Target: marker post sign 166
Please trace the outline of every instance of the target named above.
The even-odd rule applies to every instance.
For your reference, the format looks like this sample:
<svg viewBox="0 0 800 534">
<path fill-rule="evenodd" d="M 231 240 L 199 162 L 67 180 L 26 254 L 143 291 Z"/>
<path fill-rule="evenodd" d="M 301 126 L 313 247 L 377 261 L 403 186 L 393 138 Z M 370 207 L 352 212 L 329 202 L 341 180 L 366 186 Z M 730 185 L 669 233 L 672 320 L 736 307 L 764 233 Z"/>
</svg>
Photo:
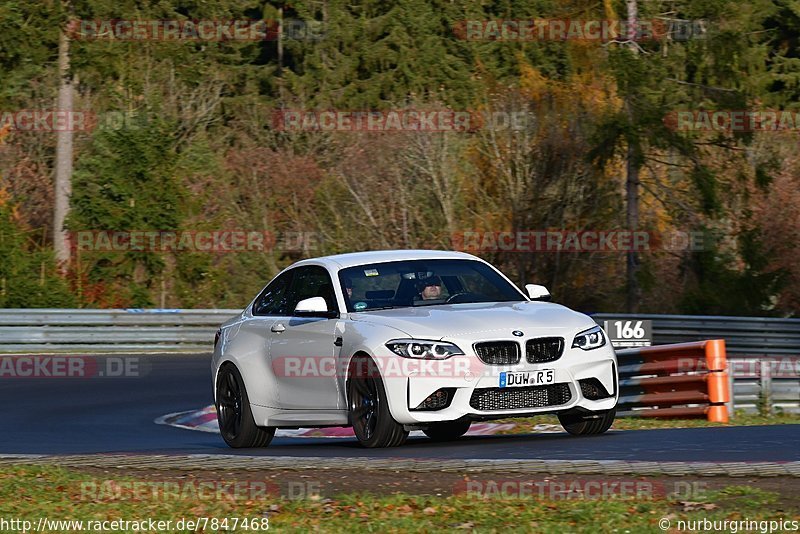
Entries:
<svg viewBox="0 0 800 534">
<path fill-rule="evenodd" d="M 652 345 L 652 320 L 621 319 L 615 320 L 605 320 L 604 328 L 612 345 L 616 348 L 643 347 Z"/>
</svg>

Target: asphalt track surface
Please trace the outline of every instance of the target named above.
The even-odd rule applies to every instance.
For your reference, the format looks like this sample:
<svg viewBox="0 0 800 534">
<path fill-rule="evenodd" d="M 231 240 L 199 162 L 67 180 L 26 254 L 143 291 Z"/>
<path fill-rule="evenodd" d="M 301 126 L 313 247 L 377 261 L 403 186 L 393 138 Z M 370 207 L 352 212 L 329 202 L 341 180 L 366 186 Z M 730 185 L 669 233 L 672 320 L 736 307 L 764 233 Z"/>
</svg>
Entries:
<svg viewBox="0 0 800 534">
<path fill-rule="evenodd" d="M 258 455 L 310 457 L 347 457 L 479 459 L 540 459 L 719 462 L 777 462 L 800 461 L 800 425 L 623 431 L 585 438 L 575 438 L 565 434 L 530 434 L 510 436 L 475 436 L 444 444 L 433 443 L 426 438 L 411 438 L 403 447 L 387 449 L 364 449 L 352 438 L 276 438 L 268 448 L 235 450 L 227 447 L 218 435 L 158 425 L 153 420 L 168 413 L 198 409 L 212 403 L 209 355 L 127 355 L 136 357 L 142 377 L 38 378 L 0 377 L 0 454 L 77 454 L 110 453 Z"/>
</svg>

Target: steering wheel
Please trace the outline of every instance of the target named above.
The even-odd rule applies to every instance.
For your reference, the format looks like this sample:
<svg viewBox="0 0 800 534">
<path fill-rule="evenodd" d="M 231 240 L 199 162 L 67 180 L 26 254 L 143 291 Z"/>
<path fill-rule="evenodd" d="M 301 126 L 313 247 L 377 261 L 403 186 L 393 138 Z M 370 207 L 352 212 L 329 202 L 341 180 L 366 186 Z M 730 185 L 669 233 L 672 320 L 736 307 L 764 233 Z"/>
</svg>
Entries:
<svg viewBox="0 0 800 534">
<path fill-rule="evenodd" d="M 475 293 L 471 292 L 461 292 L 451 295 L 445 302 L 446 304 L 455 303 L 461 303 L 468 302 L 474 298 L 472 297 L 477 297 L 480 301 L 481 296 Z"/>
</svg>

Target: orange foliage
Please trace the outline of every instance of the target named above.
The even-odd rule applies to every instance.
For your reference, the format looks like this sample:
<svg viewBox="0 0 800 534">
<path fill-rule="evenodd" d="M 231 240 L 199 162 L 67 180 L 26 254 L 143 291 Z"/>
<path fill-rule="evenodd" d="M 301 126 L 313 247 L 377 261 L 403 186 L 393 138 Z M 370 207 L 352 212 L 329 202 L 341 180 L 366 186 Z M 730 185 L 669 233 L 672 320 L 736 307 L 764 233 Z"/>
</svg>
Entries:
<svg viewBox="0 0 800 534">
<path fill-rule="evenodd" d="M 800 264 L 797 260 L 800 256 L 800 161 L 794 160 L 790 168 L 785 170 L 776 177 L 766 194 L 761 193 L 756 195 L 754 214 L 754 221 L 761 233 L 761 241 L 770 257 L 769 270 L 774 271 L 781 269 L 789 274 L 788 286 L 778 296 L 777 308 L 785 310 L 794 310 L 796 314 L 800 308 Z"/>
<path fill-rule="evenodd" d="M 314 196 L 315 188 L 324 176 L 324 172 L 311 156 L 294 153 L 286 149 L 277 151 L 261 146 L 230 150 L 226 156 L 226 165 L 238 181 L 237 187 L 238 193 L 248 198 L 244 201 L 259 204 L 251 213 L 257 213 L 259 209 L 270 207 L 270 221 L 276 224 L 291 222 L 298 217 L 298 213 L 308 207 Z"/>
<path fill-rule="evenodd" d="M 125 308 L 130 306 L 130 302 L 122 293 L 118 288 L 115 288 L 103 281 L 97 282 L 90 282 L 86 272 L 76 271 L 72 265 L 66 274 L 66 279 L 73 294 L 79 295 L 81 302 L 81 307 L 98 308 L 102 309 L 117 308 Z"/>
</svg>

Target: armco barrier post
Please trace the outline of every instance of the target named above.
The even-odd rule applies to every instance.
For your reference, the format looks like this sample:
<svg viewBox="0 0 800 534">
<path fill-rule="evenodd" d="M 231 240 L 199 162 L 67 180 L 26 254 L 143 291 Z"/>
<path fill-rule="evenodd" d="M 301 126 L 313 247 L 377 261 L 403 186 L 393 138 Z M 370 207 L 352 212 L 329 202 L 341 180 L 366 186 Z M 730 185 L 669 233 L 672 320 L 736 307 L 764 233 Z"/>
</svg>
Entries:
<svg viewBox="0 0 800 534">
<path fill-rule="evenodd" d="M 729 381 L 727 374 L 727 366 L 725 346 L 725 340 L 708 340 L 705 345 L 705 354 L 708 373 L 707 381 L 710 407 L 707 416 L 708 421 L 726 423 L 730 420 L 726 404 L 730 401 Z"/>
<path fill-rule="evenodd" d="M 759 362 L 759 382 L 760 386 L 759 403 L 759 410 L 762 415 L 772 415 L 772 384 L 771 361 L 768 359 L 764 359 Z"/>
</svg>

